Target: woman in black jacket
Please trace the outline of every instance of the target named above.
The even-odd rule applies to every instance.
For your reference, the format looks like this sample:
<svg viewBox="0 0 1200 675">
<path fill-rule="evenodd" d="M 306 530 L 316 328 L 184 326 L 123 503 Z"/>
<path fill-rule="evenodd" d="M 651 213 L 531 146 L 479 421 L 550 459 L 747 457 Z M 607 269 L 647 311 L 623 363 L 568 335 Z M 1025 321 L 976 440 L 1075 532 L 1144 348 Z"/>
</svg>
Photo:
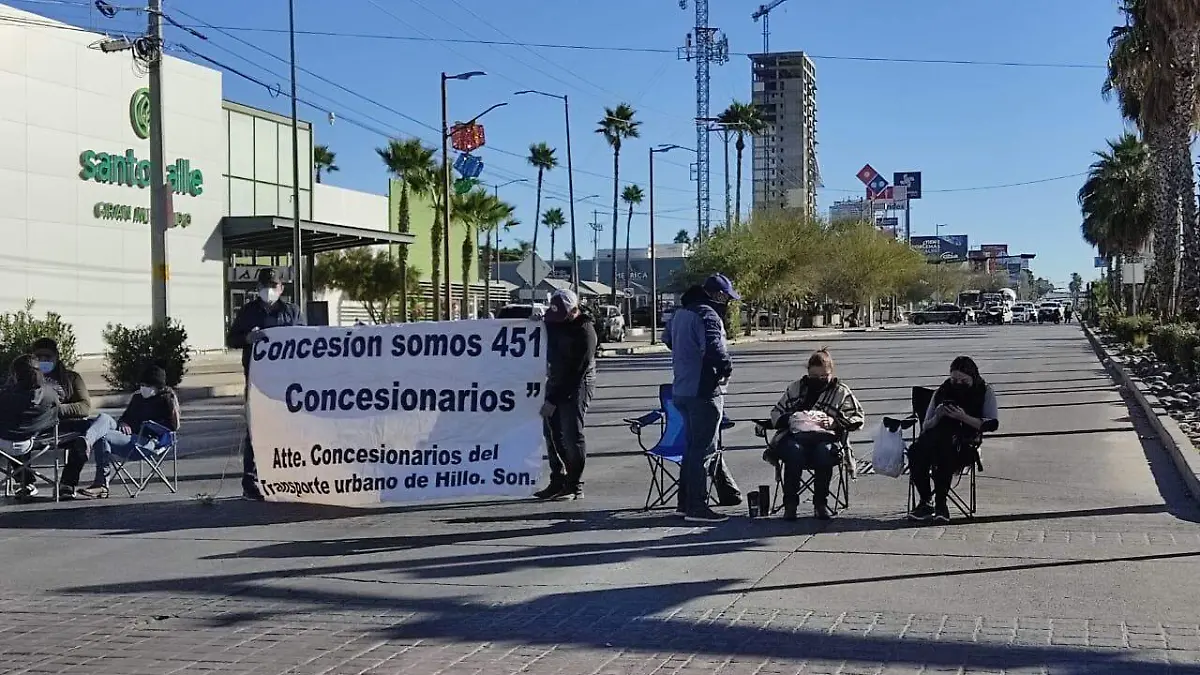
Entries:
<svg viewBox="0 0 1200 675">
<path fill-rule="evenodd" d="M 48 383 L 39 369 L 37 360 L 32 355 L 23 355 L 16 358 L 10 366 L 11 380 L 0 392 L 0 439 L 12 443 L 14 456 L 27 455 L 32 449 L 32 440 L 54 428 L 59 420 L 60 391 Z M 13 476 L 19 484 L 16 497 L 21 498 L 30 498 L 37 495 L 33 473 L 26 467 L 13 472 Z M 10 463 L 11 468 L 16 469 L 15 463 Z"/>
<path fill-rule="evenodd" d="M 976 364 L 969 356 L 958 356 L 951 364 L 949 376 L 932 397 L 924 417 L 921 434 L 909 450 L 911 480 L 918 494 L 919 503 L 908 516 L 910 520 L 950 523 L 947 499 L 954 475 L 979 459 L 978 450 L 982 434 L 995 431 L 998 427 L 998 403 L 994 392 L 982 377 Z M 934 481 L 930 489 L 930 474 Z"/>
</svg>

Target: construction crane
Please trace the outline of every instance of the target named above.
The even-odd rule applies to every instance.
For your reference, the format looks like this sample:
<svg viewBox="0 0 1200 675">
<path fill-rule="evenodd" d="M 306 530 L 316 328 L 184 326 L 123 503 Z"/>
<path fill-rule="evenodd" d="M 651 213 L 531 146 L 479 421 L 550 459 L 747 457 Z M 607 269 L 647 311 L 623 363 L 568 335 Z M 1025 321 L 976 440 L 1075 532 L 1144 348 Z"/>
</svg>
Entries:
<svg viewBox="0 0 1200 675">
<path fill-rule="evenodd" d="M 761 5 L 757 11 L 752 14 L 752 19 L 757 23 L 762 18 L 763 48 L 763 54 L 769 53 L 769 15 L 771 11 L 787 0 L 773 0 L 769 4 Z"/>
</svg>

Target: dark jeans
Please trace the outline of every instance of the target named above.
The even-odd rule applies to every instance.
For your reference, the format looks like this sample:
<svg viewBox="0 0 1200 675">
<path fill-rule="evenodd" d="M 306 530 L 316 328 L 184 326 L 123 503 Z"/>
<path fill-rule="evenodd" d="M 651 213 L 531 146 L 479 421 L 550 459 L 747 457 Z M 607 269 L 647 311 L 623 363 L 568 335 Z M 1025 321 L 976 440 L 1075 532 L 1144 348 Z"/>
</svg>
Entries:
<svg viewBox="0 0 1200 675">
<path fill-rule="evenodd" d="M 959 442 L 954 433 L 946 424 L 939 424 L 924 433 L 913 443 L 908 452 L 911 480 L 916 490 L 921 503 L 929 503 L 932 496 L 937 506 L 944 506 L 954 477 L 969 461 L 961 451 Z M 930 479 L 932 474 L 933 485 L 931 490 Z"/>
<path fill-rule="evenodd" d="M 575 396 L 556 405 L 554 413 L 544 421 L 544 434 L 547 445 L 547 451 L 552 483 L 573 487 L 581 487 L 583 483 L 582 478 L 586 461 L 585 417 L 595 390 L 594 378 L 586 378 L 581 384 Z"/>
<path fill-rule="evenodd" d="M 686 447 L 680 472 L 678 499 L 679 508 L 689 513 L 702 513 L 708 506 L 708 479 L 712 480 L 717 492 L 718 500 L 722 502 L 733 502 L 740 498 L 740 492 L 721 456 L 717 452 L 719 427 L 723 412 L 723 396 L 713 398 L 676 396 L 675 403 L 683 417 L 686 434 Z"/>
<path fill-rule="evenodd" d="M 241 483 L 244 494 L 255 496 L 261 496 L 261 491 L 258 484 L 257 472 L 250 432 L 250 424 L 248 396 L 249 387 L 247 382 L 244 391 L 246 410 L 246 431 L 243 443 L 243 475 Z"/>
<path fill-rule="evenodd" d="M 78 486 L 81 473 L 89 457 L 89 450 L 104 436 L 117 428 L 117 422 L 111 416 L 102 413 L 94 417 L 83 419 L 65 419 L 60 421 L 59 430 L 61 434 L 81 434 L 66 442 L 67 460 L 60 481 L 63 486 L 73 488 Z"/>
<path fill-rule="evenodd" d="M 814 477 L 812 489 L 814 506 L 827 506 L 830 487 L 834 470 L 840 459 L 839 451 L 835 439 L 799 439 L 789 433 L 779 440 L 771 452 L 783 462 L 783 505 L 794 507 L 798 505 L 802 482 L 803 470 L 812 470 Z"/>
</svg>

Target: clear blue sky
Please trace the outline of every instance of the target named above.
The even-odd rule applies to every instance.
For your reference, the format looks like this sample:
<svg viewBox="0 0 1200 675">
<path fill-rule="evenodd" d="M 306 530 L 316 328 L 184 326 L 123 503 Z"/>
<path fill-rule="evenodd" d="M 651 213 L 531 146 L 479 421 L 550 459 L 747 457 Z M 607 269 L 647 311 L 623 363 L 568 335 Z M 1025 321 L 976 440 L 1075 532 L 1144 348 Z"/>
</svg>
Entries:
<svg viewBox="0 0 1200 675">
<path fill-rule="evenodd" d="M 820 207 L 862 191 L 854 173 L 867 161 L 888 176 L 895 170 L 923 170 L 925 198 L 913 204 L 913 234 L 932 234 L 936 223 L 948 224 L 942 234 L 968 234 L 972 244 L 1007 242 L 1013 252 L 1036 252 L 1035 273 L 1063 284 L 1074 270 L 1091 279 L 1091 251 L 1080 241 L 1075 196 L 1082 177 L 997 189 L 969 189 L 1031 181 L 1085 172 L 1095 150 L 1123 129 L 1115 107 L 1099 98 L 1108 31 L 1119 20 L 1113 0 L 1009 0 L 1003 3 L 955 0 L 921 0 L 917 2 L 788 0 L 771 16 L 773 50 L 805 50 L 816 58 L 818 82 L 819 159 L 825 184 Z M 485 117 L 490 147 L 481 150 L 489 183 L 534 175 L 521 159 L 530 143 L 543 140 L 559 148 L 565 166 L 561 108 L 549 99 L 510 96 L 516 89 L 535 88 L 571 96 L 577 195 L 603 195 L 578 207 L 582 253 L 590 257 L 591 208 L 605 210 L 611 191 L 611 154 L 594 129 L 604 106 L 628 101 L 643 121 L 641 140 L 630 142 L 622 162 L 622 182 L 647 182 L 646 147 L 662 143 L 694 144 L 694 66 L 670 53 L 627 53 L 301 35 L 297 40 L 300 65 L 354 92 L 435 128 L 439 124 L 438 72 L 483 69 L 490 76 L 451 84 L 451 118 L 467 118 L 499 100 L 511 103 Z M 531 0 L 296 0 L 298 30 L 668 49 L 680 45 L 693 24 L 693 9 L 680 10 L 677 0 L 612 0 L 596 3 Z M 317 140 L 335 150 L 340 168 L 327 182 L 383 194 L 387 180 L 373 149 L 386 140 L 348 120 L 396 135 L 419 135 L 433 145 L 437 133 L 302 72 L 300 96 L 336 110 L 339 121 L 329 126 L 324 114 L 302 107 L 301 115 L 316 123 Z M 215 26 L 286 29 L 286 0 L 165 0 L 166 10 L 181 23 L 195 24 L 184 12 Z M 687 153 L 676 152 L 656 163 L 658 240 L 668 242 L 679 228 L 694 230 L 694 184 L 689 179 Z M 286 71 L 286 65 L 209 28 L 207 43 L 172 27 L 167 37 L 287 91 Z M 737 54 L 762 51 L 760 26 L 749 19 L 759 1 L 713 0 L 711 24 L 723 29 Z M 136 31 L 145 18 L 130 12 L 105 20 L 94 11 L 53 0 L 7 0 L 20 7 L 83 26 Z M 714 66 L 711 89 L 714 114 L 734 98 L 749 98 L 749 60 L 735 54 L 725 66 Z M 225 80 L 226 98 L 287 113 L 288 100 L 230 73 Z M 1093 68 L 1031 68 L 852 60 L 831 57 L 1026 62 L 1089 65 Z M 534 202 L 533 181 L 501 190 L 526 224 L 515 236 L 530 239 Z M 286 33 L 234 32 L 268 52 L 287 57 Z M 723 204 L 720 144 L 714 141 L 713 206 Z M 566 194 L 565 168 L 548 175 L 549 192 Z M 647 218 L 635 215 L 633 241 L 647 241 Z M 748 176 L 742 200 L 749 202 Z"/>
</svg>

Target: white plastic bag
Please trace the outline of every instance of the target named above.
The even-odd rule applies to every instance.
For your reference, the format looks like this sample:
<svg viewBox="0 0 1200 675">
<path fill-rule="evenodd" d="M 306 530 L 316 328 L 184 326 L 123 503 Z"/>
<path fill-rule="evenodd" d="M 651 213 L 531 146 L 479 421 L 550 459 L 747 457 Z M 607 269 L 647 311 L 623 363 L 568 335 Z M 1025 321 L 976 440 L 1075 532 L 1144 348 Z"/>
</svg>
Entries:
<svg viewBox="0 0 1200 675">
<path fill-rule="evenodd" d="M 872 463 L 876 473 L 895 478 L 899 477 L 903 473 L 906 446 L 902 430 L 898 428 L 894 431 L 890 431 L 882 422 L 878 427 L 873 437 L 873 450 Z"/>
</svg>

